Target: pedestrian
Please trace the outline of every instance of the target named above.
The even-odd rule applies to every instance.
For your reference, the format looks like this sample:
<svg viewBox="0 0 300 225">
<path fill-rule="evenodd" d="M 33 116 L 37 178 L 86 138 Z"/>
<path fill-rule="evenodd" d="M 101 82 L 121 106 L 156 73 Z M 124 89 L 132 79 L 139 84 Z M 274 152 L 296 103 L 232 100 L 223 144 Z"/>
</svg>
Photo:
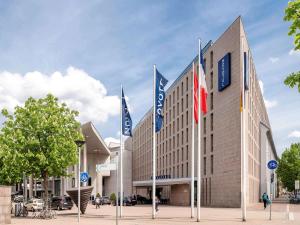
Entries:
<svg viewBox="0 0 300 225">
<path fill-rule="evenodd" d="M 155 197 L 155 208 L 157 213 L 159 209 L 158 210 L 158 206 L 160 202 L 159 198 L 156 196 Z"/>
<path fill-rule="evenodd" d="M 268 195 L 264 192 L 262 196 L 262 199 L 264 204 L 264 208 L 265 210 L 269 201 L 269 199 Z"/>
<path fill-rule="evenodd" d="M 101 200 L 100 195 L 98 192 L 95 199 L 96 210 L 98 208 L 100 208 Z"/>
</svg>

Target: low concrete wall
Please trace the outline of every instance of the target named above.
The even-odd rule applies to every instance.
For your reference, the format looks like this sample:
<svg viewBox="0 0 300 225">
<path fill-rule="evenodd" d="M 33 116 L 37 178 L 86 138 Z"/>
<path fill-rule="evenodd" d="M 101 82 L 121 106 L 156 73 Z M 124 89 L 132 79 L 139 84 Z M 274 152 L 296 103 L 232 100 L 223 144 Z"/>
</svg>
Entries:
<svg viewBox="0 0 300 225">
<path fill-rule="evenodd" d="M 0 224 L 10 224 L 11 222 L 11 187 L 9 186 L 0 186 Z"/>
</svg>

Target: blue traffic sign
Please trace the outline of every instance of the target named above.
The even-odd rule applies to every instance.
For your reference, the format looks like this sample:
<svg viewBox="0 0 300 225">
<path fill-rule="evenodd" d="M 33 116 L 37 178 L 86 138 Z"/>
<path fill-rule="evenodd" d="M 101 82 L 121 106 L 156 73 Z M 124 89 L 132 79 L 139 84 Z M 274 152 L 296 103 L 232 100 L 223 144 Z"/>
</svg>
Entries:
<svg viewBox="0 0 300 225">
<path fill-rule="evenodd" d="M 270 170 L 273 170 L 277 168 L 278 164 L 276 160 L 270 160 L 267 165 Z"/>
<path fill-rule="evenodd" d="M 83 182 L 87 182 L 89 177 L 88 173 L 86 172 L 82 172 L 80 175 L 80 181 Z"/>
</svg>

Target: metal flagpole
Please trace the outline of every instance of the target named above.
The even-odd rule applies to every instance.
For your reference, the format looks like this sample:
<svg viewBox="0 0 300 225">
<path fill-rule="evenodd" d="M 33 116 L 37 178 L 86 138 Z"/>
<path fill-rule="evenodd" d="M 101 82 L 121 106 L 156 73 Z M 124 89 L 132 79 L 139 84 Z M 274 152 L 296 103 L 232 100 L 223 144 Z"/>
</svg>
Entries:
<svg viewBox="0 0 300 225">
<path fill-rule="evenodd" d="M 154 72 L 153 79 L 153 141 L 152 160 L 152 165 L 153 169 L 152 178 L 152 219 L 155 219 L 155 204 L 156 186 L 155 182 L 156 178 L 156 143 L 155 120 L 155 112 L 156 108 L 155 103 L 155 97 L 156 79 L 156 65 L 154 65 L 153 68 L 153 74 Z"/>
<path fill-rule="evenodd" d="M 192 145 L 191 162 L 191 218 L 195 217 L 194 216 L 194 145 L 195 147 L 194 138 L 195 133 L 194 128 L 194 103 L 195 105 L 194 98 L 194 92 L 195 84 L 194 86 L 195 72 L 194 74 L 195 68 L 195 64 L 193 61 L 193 75 L 192 84 L 193 82 L 192 88 L 193 86 L 192 93 Z"/>
<path fill-rule="evenodd" d="M 121 90 L 120 113 L 120 217 L 122 217 L 123 207 L 123 136 L 122 125 L 123 121 L 122 114 L 122 84 L 121 86 Z"/>
<path fill-rule="evenodd" d="M 78 146 L 78 160 L 79 158 L 78 167 L 78 223 L 80 223 L 80 171 L 81 161 L 80 146 Z"/>
<path fill-rule="evenodd" d="M 241 149 L 242 147 L 241 154 L 241 177 L 242 182 L 241 187 L 242 185 L 241 195 L 242 221 L 246 221 L 246 155 L 245 148 L 246 150 L 245 131 L 245 116 L 244 112 L 245 106 L 244 108 L 245 100 L 245 80 L 244 75 L 245 77 L 244 70 L 244 59 L 241 61 L 243 62 L 242 79 L 242 97 L 241 102 L 242 100 L 241 113 Z M 241 52 L 243 58 L 243 49 L 244 45 L 243 38 L 242 36 L 241 43 Z"/>
<path fill-rule="evenodd" d="M 119 214 L 118 210 L 118 206 L 119 192 L 119 172 L 118 174 L 119 166 L 119 156 L 118 152 L 116 152 L 117 156 L 116 154 L 116 165 L 117 169 L 116 170 L 116 225 L 118 225 L 118 219 L 119 215 L 117 214 Z"/>
<path fill-rule="evenodd" d="M 198 58 L 199 64 L 198 62 L 199 68 L 198 73 L 199 78 L 198 85 L 198 146 L 197 165 L 197 222 L 201 221 L 200 220 L 200 216 L 201 198 L 201 110 L 200 106 L 201 100 L 200 92 L 201 86 L 201 76 L 200 72 L 201 68 L 200 69 L 201 64 L 200 57 L 201 40 L 199 38 L 198 54 Z"/>
</svg>

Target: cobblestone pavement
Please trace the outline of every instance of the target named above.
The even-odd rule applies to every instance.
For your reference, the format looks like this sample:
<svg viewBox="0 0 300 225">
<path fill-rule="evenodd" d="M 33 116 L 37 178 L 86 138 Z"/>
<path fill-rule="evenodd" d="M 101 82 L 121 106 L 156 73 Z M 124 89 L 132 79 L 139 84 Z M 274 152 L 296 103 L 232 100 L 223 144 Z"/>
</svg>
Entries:
<svg viewBox="0 0 300 225">
<path fill-rule="evenodd" d="M 263 210 L 262 204 L 259 204 L 248 207 L 247 212 L 247 222 L 241 222 L 241 209 L 225 208 L 201 208 L 201 222 L 198 224 L 221 225 L 250 224 L 256 225 L 279 224 L 294 224 L 300 225 L 300 205 L 278 204 L 273 204 L 272 209 L 272 221 L 269 220 L 269 208 Z M 151 205 L 144 205 L 142 206 L 125 206 L 123 212 L 124 217 L 119 221 L 119 225 L 139 225 L 158 224 L 181 225 L 197 224 L 195 218 L 191 218 L 191 213 L 190 208 L 186 207 L 164 206 L 160 206 L 160 209 L 155 220 L 151 219 Z M 115 217 L 115 207 L 107 205 L 97 209 L 90 204 L 87 209 L 86 214 L 81 216 L 80 224 L 85 225 L 111 225 L 116 224 Z M 77 208 L 75 207 L 71 210 L 67 210 L 59 211 L 56 219 L 49 220 L 33 219 L 29 216 L 28 218 L 12 218 L 12 224 L 37 225 L 43 224 L 48 225 L 73 225 L 77 224 Z"/>
</svg>

